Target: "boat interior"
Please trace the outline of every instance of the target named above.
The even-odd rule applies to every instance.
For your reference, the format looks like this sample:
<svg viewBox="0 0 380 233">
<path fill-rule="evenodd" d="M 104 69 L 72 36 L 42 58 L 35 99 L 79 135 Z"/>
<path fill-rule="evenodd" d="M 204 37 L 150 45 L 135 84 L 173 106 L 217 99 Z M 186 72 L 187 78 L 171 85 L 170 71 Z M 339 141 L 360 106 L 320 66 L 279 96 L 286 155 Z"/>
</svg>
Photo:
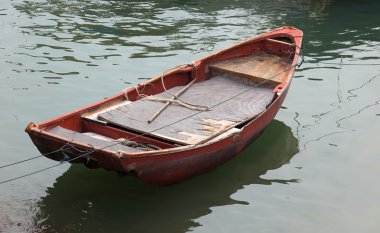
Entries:
<svg viewBox="0 0 380 233">
<path fill-rule="evenodd" d="M 89 144 L 93 147 L 98 148 L 106 147 L 111 151 L 123 151 L 127 153 L 134 153 L 192 145 L 197 145 L 226 137 L 239 130 L 267 109 L 277 96 L 274 89 L 286 81 L 293 61 L 295 48 L 294 44 L 286 38 L 264 39 L 245 46 L 245 49 L 228 51 L 205 59 L 204 66 L 194 72 L 194 69 L 165 74 L 116 96 L 78 112 L 62 120 L 58 120 L 52 124 L 43 126 L 46 132 L 64 139 L 82 144 Z M 168 105 L 153 121 L 149 120 L 170 100 Z M 117 141 L 123 139 L 130 139 L 119 144 L 115 145 Z"/>
</svg>

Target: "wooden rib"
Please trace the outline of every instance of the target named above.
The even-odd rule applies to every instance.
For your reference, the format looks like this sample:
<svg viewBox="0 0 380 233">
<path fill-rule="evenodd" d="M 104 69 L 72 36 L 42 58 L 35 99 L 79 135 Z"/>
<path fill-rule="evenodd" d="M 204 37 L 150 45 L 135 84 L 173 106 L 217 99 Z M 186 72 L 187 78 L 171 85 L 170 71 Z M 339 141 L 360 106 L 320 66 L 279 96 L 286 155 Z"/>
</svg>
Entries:
<svg viewBox="0 0 380 233">
<path fill-rule="evenodd" d="M 172 98 L 165 103 L 164 106 L 162 106 L 148 121 L 148 123 L 154 122 L 152 121 L 166 108 L 170 105 L 171 101 L 175 100 L 177 98 L 185 91 L 195 82 L 197 78 L 194 78 L 191 82 L 175 94 L 174 94 Z"/>
</svg>

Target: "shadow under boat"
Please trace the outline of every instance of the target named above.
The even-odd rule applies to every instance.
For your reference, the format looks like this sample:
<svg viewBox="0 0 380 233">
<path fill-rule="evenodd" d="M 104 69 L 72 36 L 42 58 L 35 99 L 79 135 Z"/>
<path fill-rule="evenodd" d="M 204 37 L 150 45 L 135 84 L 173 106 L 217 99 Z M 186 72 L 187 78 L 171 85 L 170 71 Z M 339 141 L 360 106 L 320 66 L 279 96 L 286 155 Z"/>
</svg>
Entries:
<svg viewBox="0 0 380 233">
<path fill-rule="evenodd" d="M 124 177 L 120 178 L 111 173 L 99 169 L 95 170 L 88 170 L 79 165 L 72 165 L 66 173 L 59 177 L 53 187 L 47 190 L 47 195 L 39 201 L 35 218 L 35 229 L 44 232 L 155 232 L 158 228 L 162 232 L 184 232 L 197 225 L 193 220 L 211 212 L 210 207 L 234 204 L 247 204 L 232 199 L 229 197 L 244 185 L 255 184 L 263 184 L 268 185 L 274 182 L 289 183 L 295 180 L 267 180 L 260 177 L 269 170 L 276 169 L 289 162 L 292 157 L 298 152 L 298 141 L 291 132 L 291 128 L 279 121 L 274 120 L 268 127 L 261 137 L 247 148 L 235 158 L 211 172 L 179 184 L 163 187 L 149 186 L 145 185 L 134 177 Z"/>
</svg>

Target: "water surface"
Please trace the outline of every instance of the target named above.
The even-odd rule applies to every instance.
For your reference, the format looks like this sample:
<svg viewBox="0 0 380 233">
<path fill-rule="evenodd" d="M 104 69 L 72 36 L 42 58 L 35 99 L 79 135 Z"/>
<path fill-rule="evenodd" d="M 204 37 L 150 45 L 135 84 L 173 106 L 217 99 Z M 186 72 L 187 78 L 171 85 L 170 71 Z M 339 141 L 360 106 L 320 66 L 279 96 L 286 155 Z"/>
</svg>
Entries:
<svg viewBox="0 0 380 233">
<path fill-rule="evenodd" d="M 202 1 L 63 1 L 40 1 L 0 0 L 0 71 L 0 101 L 2 108 L 0 115 L 0 166 L 36 155 L 38 151 L 23 130 L 29 121 L 40 122 L 104 98 L 175 66 L 193 61 L 212 52 L 280 26 L 289 25 L 302 29 L 305 33 L 303 51 L 304 63 L 297 71 L 284 106 L 262 137 L 233 160 L 209 173 L 176 185 L 165 187 L 153 187 L 144 185 L 133 177 L 123 177 L 101 170 L 90 170 L 78 165 L 65 165 L 0 186 L 0 232 L 188 232 L 378 232 L 380 213 L 379 201 L 380 189 L 378 178 L 380 174 L 379 140 L 380 132 L 380 98 L 378 92 L 380 85 L 380 3 L 376 1 L 332 1 L 220 1 L 206 3 Z M 0 169 L 0 179 L 4 180 L 53 165 L 56 162 L 41 158 L 16 166 Z"/>
</svg>

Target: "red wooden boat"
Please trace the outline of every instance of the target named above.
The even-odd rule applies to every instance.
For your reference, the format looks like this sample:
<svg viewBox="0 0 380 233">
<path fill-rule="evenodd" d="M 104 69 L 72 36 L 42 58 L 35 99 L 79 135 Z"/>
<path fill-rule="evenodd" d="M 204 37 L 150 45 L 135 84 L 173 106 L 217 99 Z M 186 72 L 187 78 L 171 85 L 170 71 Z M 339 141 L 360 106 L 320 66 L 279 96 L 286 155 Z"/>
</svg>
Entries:
<svg viewBox="0 0 380 233">
<path fill-rule="evenodd" d="M 167 184 L 174 183 L 205 172 L 229 160 L 257 138 L 274 118 L 285 98 L 296 66 L 302 40 L 303 31 L 290 27 L 283 27 L 238 44 L 187 65 L 180 66 L 137 86 L 94 104 L 40 124 L 29 123 L 26 130 L 37 147 L 46 157 L 60 161 L 64 160 L 74 163 L 82 163 L 91 168 L 101 167 L 107 170 L 112 170 L 122 174 L 134 174 L 146 183 L 155 184 Z"/>
</svg>

